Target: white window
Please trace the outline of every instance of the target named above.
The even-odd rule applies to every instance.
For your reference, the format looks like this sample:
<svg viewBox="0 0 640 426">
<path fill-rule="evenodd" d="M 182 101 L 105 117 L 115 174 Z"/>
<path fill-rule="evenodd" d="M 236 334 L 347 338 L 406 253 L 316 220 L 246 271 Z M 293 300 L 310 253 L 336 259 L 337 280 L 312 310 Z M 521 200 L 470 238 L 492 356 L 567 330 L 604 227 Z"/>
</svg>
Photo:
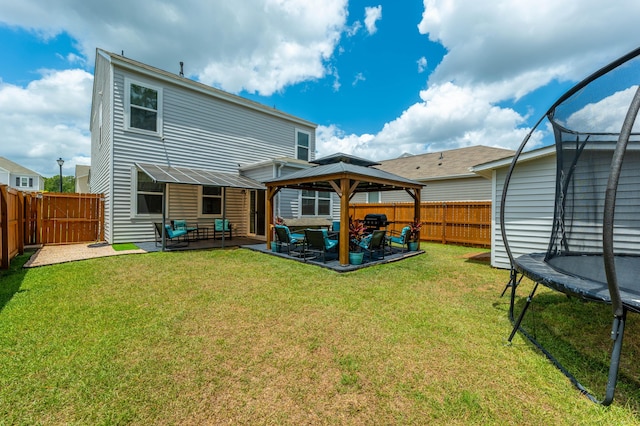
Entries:
<svg viewBox="0 0 640 426">
<path fill-rule="evenodd" d="M 33 178 L 25 177 L 16 177 L 16 187 L 33 187 Z"/>
<path fill-rule="evenodd" d="M 136 179 L 135 205 L 136 209 L 135 214 L 140 215 L 156 215 L 162 213 L 163 189 L 163 184 L 153 182 L 151 178 L 145 173 L 137 170 Z"/>
<path fill-rule="evenodd" d="M 330 216 L 331 208 L 331 192 L 314 191 L 304 190 L 301 193 L 301 210 L 302 216 Z"/>
<path fill-rule="evenodd" d="M 309 158 L 310 140 L 310 133 L 306 132 L 296 129 L 296 158 L 305 161 L 309 161 L 310 157 Z"/>
<path fill-rule="evenodd" d="M 133 130 L 156 134 L 160 134 L 162 126 L 162 92 L 160 88 L 132 80 L 125 79 L 125 127 L 129 130 Z"/>
<path fill-rule="evenodd" d="M 222 214 L 224 191 L 222 187 L 214 186 L 201 186 L 200 211 L 201 216 L 221 216 Z"/>
<path fill-rule="evenodd" d="M 367 203 L 380 203 L 381 201 L 381 196 L 380 192 L 368 192 L 367 195 Z"/>
</svg>

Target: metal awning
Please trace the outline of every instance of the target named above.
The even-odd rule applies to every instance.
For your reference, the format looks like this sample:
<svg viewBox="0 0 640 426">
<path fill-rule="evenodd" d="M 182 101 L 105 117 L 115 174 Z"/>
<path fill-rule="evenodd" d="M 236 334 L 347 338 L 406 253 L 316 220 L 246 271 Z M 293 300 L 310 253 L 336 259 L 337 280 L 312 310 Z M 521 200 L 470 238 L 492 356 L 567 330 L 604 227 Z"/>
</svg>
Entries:
<svg viewBox="0 0 640 426">
<path fill-rule="evenodd" d="M 138 169 L 148 175 L 156 183 L 186 184 L 250 189 L 259 189 L 264 190 L 265 186 L 254 180 L 237 174 L 207 170 L 147 163 L 136 163 L 135 164 Z"/>
</svg>

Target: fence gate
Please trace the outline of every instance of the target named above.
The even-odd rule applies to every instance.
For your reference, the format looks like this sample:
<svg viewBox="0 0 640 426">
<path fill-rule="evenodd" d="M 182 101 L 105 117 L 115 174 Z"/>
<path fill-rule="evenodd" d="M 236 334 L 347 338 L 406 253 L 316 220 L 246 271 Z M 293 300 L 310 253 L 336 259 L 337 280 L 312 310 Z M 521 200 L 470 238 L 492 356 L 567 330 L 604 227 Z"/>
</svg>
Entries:
<svg viewBox="0 0 640 426">
<path fill-rule="evenodd" d="M 35 208 L 31 205 L 25 208 L 25 213 L 29 214 L 27 237 L 35 236 L 38 244 L 62 244 L 100 241 L 104 240 L 104 230 L 103 226 L 104 212 L 103 194 L 85 194 L 45 193 L 32 196 L 32 202 L 35 197 Z"/>
</svg>

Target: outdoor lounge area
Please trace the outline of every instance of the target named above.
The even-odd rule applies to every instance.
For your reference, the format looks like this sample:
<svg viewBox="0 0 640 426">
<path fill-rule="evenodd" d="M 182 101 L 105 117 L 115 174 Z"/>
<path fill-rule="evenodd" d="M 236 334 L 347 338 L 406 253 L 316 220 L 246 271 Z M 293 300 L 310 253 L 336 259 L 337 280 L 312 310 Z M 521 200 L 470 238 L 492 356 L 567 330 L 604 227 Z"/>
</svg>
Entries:
<svg viewBox="0 0 640 426">
<path fill-rule="evenodd" d="M 370 259 L 366 257 L 364 262 L 359 265 L 341 265 L 336 255 L 328 256 L 324 260 L 320 257 L 311 255 L 307 256 L 301 256 L 299 252 L 292 255 L 288 254 L 285 249 L 279 252 L 267 248 L 264 240 L 246 237 L 235 237 L 231 240 L 211 239 L 192 241 L 188 244 L 180 244 L 173 246 L 167 247 L 165 251 L 201 250 L 227 248 L 243 248 L 295 261 L 314 265 L 333 270 L 337 272 L 348 272 L 376 265 L 394 262 L 416 256 L 425 253 L 423 250 L 413 251 L 403 251 L 395 247 L 392 252 L 387 251 L 384 257 Z M 163 249 L 153 242 L 137 242 L 135 245 L 147 252 L 161 251 Z"/>
</svg>

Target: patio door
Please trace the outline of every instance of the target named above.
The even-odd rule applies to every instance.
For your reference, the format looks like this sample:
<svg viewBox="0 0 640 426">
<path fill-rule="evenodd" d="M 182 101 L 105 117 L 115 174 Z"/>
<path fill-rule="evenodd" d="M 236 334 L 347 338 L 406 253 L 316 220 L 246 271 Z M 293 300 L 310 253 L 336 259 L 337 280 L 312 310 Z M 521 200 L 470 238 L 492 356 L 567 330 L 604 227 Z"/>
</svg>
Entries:
<svg viewBox="0 0 640 426">
<path fill-rule="evenodd" d="M 249 229 L 249 233 L 258 236 L 266 236 L 265 227 L 266 214 L 265 199 L 265 190 L 250 190 Z"/>
</svg>

